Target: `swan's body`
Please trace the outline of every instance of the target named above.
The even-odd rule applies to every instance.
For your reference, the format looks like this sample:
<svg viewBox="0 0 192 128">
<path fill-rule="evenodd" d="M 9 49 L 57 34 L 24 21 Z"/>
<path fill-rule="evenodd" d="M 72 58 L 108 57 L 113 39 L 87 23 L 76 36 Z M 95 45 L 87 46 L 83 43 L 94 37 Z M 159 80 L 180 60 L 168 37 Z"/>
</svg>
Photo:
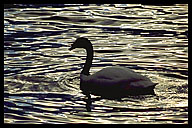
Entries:
<svg viewBox="0 0 192 128">
<path fill-rule="evenodd" d="M 73 44 L 70 49 L 71 50 L 75 48 L 85 48 L 87 52 L 87 55 L 86 62 L 82 71 L 80 75 L 80 87 L 84 94 L 89 95 L 90 93 L 104 97 L 109 98 L 123 97 L 129 95 L 137 95 L 150 94 L 154 94 L 154 90 L 153 90 L 156 84 L 157 83 L 152 83 L 150 79 L 135 72 L 127 68 L 118 66 L 110 67 L 105 68 L 99 71 L 92 75 L 89 75 L 89 70 L 91 66 L 93 57 L 93 48 L 91 43 L 88 39 L 84 38 L 78 38 Z"/>
</svg>

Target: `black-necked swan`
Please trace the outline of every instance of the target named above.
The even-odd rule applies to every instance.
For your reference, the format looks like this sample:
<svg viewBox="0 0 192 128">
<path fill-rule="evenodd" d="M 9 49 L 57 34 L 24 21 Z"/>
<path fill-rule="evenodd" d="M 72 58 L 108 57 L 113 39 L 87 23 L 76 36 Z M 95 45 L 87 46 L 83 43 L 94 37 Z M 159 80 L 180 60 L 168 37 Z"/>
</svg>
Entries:
<svg viewBox="0 0 192 128">
<path fill-rule="evenodd" d="M 99 71 L 94 74 L 90 75 L 89 72 L 90 68 L 92 64 L 93 56 L 93 47 L 91 43 L 87 38 L 81 37 L 80 37 L 73 43 L 69 49 L 70 50 L 77 48 L 83 48 L 87 51 L 87 56 L 86 61 L 80 75 L 80 88 L 85 95 L 90 96 L 90 94 L 92 94 L 107 98 L 119 98 L 124 97 L 130 95 L 139 95 L 154 94 L 154 88 L 157 83 L 154 83 L 148 78 L 147 77 L 137 73 L 128 68 L 119 66 L 106 67 Z"/>
</svg>

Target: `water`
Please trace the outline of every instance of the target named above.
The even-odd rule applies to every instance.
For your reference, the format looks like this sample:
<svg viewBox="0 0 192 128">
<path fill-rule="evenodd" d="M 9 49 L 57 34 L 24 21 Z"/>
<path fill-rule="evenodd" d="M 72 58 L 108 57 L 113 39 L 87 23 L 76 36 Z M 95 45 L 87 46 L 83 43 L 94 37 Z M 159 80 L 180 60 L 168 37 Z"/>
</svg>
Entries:
<svg viewBox="0 0 192 128">
<path fill-rule="evenodd" d="M 4 123 L 86 123 L 90 124 L 105 123 L 126 123 L 135 124 L 142 123 L 153 124 L 157 123 L 172 124 L 188 124 L 188 5 L 184 4 L 168 5 L 164 6 L 131 4 L 89 5 L 66 5 L 60 4 L 50 5 L 17 4 L 19 5 L 5 5 L 4 8 Z M 129 96 L 120 100 L 116 100 L 102 99 L 97 96 L 92 95 L 92 102 L 87 101 L 79 88 L 79 76 L 87 55 L 83 49 L 68 50 L 71 44 L 80 36 L 87 37 L 92 43 L 95 50 L 93 64 L 90 71 L 91 74 L 96 72 L 105 67 L 118 65 L 127 67 L 148 77 L 155 83 L 159 83 L 155 88 L 156 96 L 149 95 L 143 96 Z"/>
</svg>

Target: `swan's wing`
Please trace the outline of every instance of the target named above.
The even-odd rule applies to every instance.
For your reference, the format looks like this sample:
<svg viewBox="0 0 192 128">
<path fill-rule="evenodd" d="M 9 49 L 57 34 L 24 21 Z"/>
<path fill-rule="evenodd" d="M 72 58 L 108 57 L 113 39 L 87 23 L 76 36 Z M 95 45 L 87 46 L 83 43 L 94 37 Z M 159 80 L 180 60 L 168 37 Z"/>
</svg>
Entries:
<svg viewBox="0 0 192 128">
<path fill-rule="evenodd" d="M 116 80 L 120 79 L 120 80 L 124 79 L 130 81 L 145 80 L 150 80 L 146 77 L 141 75 L 142 74 L 137 73 L 132 70 L 128 68 L 117 66 L 113 67 L 111 67 L 105 68 L 101 70 L 90 76 L 91 79 L 100 79 L 104 78 L 102 79 Z"/>
</svg>

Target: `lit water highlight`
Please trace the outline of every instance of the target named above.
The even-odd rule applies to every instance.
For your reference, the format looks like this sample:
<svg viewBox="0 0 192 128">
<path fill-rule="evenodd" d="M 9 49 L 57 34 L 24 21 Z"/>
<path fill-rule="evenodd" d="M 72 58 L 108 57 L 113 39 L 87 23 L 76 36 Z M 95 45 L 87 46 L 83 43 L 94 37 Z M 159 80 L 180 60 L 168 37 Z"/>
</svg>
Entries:
<svg viewBox="0 0 192 128">
<path fill-rule="evenodd" d="M 182 4 L 170 5 L 164 6 L 131 4 L 89 5 L 64 5 L 60 4 L 50 5 L 31 5 L 18 4 L 20 5 L 4 5 L 4 123 L 90 123 L 121 123 L 132 124 L 145 123 L 149 124 L 162 123 L 177 124 L 175 123 L 188 124 L 188 4 Z M 85 51 L 81 49 L 70 51 L 68 49 L 73 41 L 80 36 L 87 37 L 92 43 L 95 51 L 94 58 L 90 73 L 94 73 L 105 67 L 118 65 L 127 67 L 148 77 L 155 83 L 159 83 L 155 88 L 156 96 L 147 95 L 145 96 L 129 96 L 120 100 L 101 99 L 94 95 L 91 102 L 87 101 L 79 88 L 79 76 L 86 57 Z"/>
</svg>

